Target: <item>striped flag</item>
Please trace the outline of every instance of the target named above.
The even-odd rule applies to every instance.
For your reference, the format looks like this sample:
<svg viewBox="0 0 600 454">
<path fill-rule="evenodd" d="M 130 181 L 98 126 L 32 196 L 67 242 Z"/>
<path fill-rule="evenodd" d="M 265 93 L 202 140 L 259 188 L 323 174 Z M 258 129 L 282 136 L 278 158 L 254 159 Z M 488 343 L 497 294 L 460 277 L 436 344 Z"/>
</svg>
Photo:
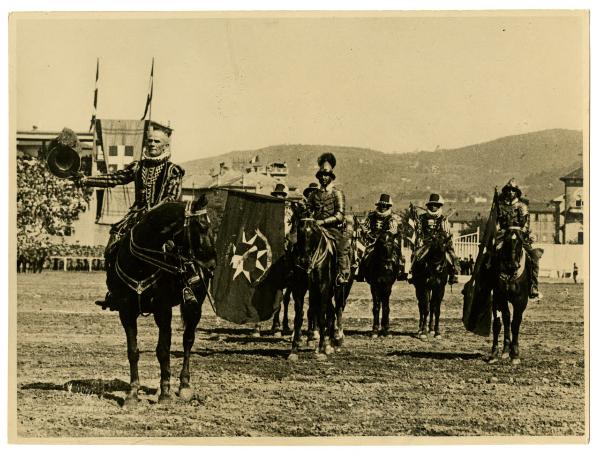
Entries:
<svg viewBox="0 0 600 454">
<path fill-rule="evenodd" d="M 406 239 L 411 243 L 411 247 L 414 251 L 416 240 L 416 236 L 417 218 L 416 211 L 414 205 L 410 203 L 408 212 L 408 216 L 407 223 L 409 227 L 409 231 Z"/>
<path fill-rule="evenodd" d="M 89 129 L 89 132 L 91 132 L 96 122 L 97 105 L 98 97 L 98 92 L 99 70 L 99 58 L 97 58 L 97 64 L 95 82 L 94 98 L 93 103 L 93 113 Z"/>
<path fill-rule="evenodd" d="M 153 93 L 153 79 L 154 63 L 154 59 L 153 57 L 152 62 L 150 77 L 149 90 L 147 97 L 147 99 L 143 116 L 142 116 L 141 120 L 144 120 L 149 112 L 151 116 L 151 105 Z"/>
</svg>

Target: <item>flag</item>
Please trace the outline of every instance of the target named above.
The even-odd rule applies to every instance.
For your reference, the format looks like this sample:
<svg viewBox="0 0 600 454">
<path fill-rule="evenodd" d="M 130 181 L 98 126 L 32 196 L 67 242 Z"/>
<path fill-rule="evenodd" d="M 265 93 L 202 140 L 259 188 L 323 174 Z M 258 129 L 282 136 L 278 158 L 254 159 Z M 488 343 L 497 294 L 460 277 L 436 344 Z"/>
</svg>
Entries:
<svg viewBox="0 0 600 454">
<path fill-rule="evenodd" d="M 480 241 L 478 253 L 471 278 L 465 285 L 463 291 L 463 323 L 466 329 L 469 331 L 482 336 L 486 336 L 490 335 L 492 314 L 491 315 L 492 294 L 491 281 L 486 263 L 490 252 L 493 248 L 496 230 L 496 226 L 498 205 L 498 194 L 496 189 L 493 201 L 483 235 Z"/>
<path fill-rule="evenodd" d="M 258 162 L 259 160 L 259 155 L 255 155 L 250 161 L 250 164 L 253 164 Z"/>
<path fill-rule="evenodd" d="M 154 59 L 153 57 L 152 61 L 150 77 L 149 88 L 147 99 L 143 116 L 142 116 L 141 120 L 144 120 L 149 112 L 151 113 L 151 106 L 153 94 L 153 79 L 154 63 Z"/>
<path fill-rule="evenodd" d="M 410 203 L 408 211 L 408 220 L 407 218 L 408 231 L 406 234 L 406 239 L 411 244 L 411 248 L 414 252 L 417 233 L 417 224 L 418 220 L 416 210 L 413 204 Z"/>
<path fill-rule="evenodd" d="M 284 200 L 247 192 L 229 190 L 223 218 L 220 226 L 217 243 L 217 265 L 212 287 L 216 314 L 223 319 L 239 324 L 269 320 L 279 305 L 282 293 L 284 268 L 281 262 L 284 252 Z"/>
<path fill-rule="evenodd" d="M 95 82 L 95 86 L 93 104 L 93 113 L 89 129 L 89 132 L 91 132 L 96 122 L 97 105 L 98 97 L 98 92 L 99 70 L 99 57 L 97 60 L 97 64 Z"/>
</svg>

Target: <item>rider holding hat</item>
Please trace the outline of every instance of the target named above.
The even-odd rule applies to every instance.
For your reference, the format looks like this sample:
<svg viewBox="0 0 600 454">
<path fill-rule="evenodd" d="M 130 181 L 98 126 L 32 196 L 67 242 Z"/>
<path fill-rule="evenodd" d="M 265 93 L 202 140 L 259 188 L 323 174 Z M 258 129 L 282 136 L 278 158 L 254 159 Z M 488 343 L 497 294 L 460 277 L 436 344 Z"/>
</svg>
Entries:
<svg viewBox="0 0 600 454">
<path fill-rule="evenodd" d="M 328 230 L 335 241 L 338 273 L 337 284 L 347 284 L 350 274 L 349 241 L 344 232 L 345 208 L 345 197 L 342 191 L 336 188 L 333 183 L 336 177 L 333 171 L 336 164 L 336 157 L 331 153 L 324 153 L 318 159 L 319 171 L 315 174 L 320 184 L 319 188 L 314 191 L 309 195 L 307 204 L 310 211 L 315 219 L 317 224 Z"/>
<path fill-rule="evenodd" d="M 105 252 L 106 269 L 113 269 L 116 256 L 118 240 L 140 219 L 141 215 L 162 202 L 178 200 L 181 195 L 184 170 L 179 166 L 171 162 L 170 137 L 171 130 L 167 128 L 160 128 L 151 126 L 148 131 L 147 138 L 147 146 L 143 150 L 141 160 L 132 162 L 125 169 L 110 173 L 88 177 L 80 173 L 72 178 L 79 186 L 110 188 L 120 185 L 125 185 L 131 182 L 135 182 L 135 202 L 123 219 L 112 226 L 108 243 Z M 104 308 L 117 309 L 109 291 L 104 301 L 95 302 Z M 184 291 L 185 300 L 193 298 L 193 293 Z"/>
</svg>

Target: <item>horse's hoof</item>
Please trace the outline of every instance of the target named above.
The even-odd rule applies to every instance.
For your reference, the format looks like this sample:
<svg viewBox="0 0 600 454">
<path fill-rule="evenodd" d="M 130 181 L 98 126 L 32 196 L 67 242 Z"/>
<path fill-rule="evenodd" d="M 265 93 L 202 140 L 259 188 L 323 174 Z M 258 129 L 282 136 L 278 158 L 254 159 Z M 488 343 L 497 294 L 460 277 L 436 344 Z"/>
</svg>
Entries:
<svg viewBox="0 0 600 454">
<path fill-rule="evenodd" d="M 511 360 L 511 364 L 514 365 L 519 365 L 521 362 L 520 358 L 512 358 Z"/>
<path fill-rule="evenodd" d="M 254 331 L 251 333 L 251 337 L 254 338 L 260 338 L 261 336 L 260 331 Z"/>
<path fill-rule="evenodd" d="M 187 387 L 181 388 L 180 387 L 179 394 L 179 398 L 183 400 L 184 401 L 188 402 L 192 400 L 194 393 L 192 388 L 188 386 Z"/>
<path fill-rule="evenodd" d="M 495 364 L 499 361 L 498 360 L 497 356 L 492 356 L 488 358 L 488 364 Z"/>
<path fill-rule="evenodd" d="M 124 401 L 122 408 L 127 409 L 135 408 L 138 404 L 140 400 L 138 396 L 136 395 L 137 396 L 128 395 Z"/>
<path fill-rule="evenodd" d="M 158 399 L 158 403 L 161 404 L 169 404 L 172 402 L 172 398 L 170 394 L 161 394 Z"/>
<path fill-rule="evenodd" d="M 430 336 L 434 336 L 435 334 L 436 333 L 432 330 L 430 330 L 429 333 Z"/>
<path fill-rule="evenodd" d="M 316 348 L 316 341 L 314 340 L 307 340 L 306 344 L 307 346 L 307 348 L 312 349 Z"/>
<path fill-rule="evenodd" d="M 291 362 L 295 362 L 299 359 L 297 354 L 295 353 L 290 353 L 287 359 Z"/>
<path fill-rule="evenodd" d="M 337 353 L 341 352 L 342 349 L 341 346 L 337 345 L 339 346 L 334 347 L 334 352 Z"/>
<path fill-rule="evenodd" d="M 327 355 L 323 353 L 317 353 L 316 356 L 316 360 L 319 361 L 326 361 L 327 359 Z"/>
<path fill-rule="evenodd" d="M 275 331 L 273 334 L 274 337 L 277 338 L 281 338 L 282 336 L 282 335 L 281 331 Z"/>
<path fill-rule="evenodd" d="M 418 337 L 422 340 L 427 340 L 428 337 L 427 334 L 423 333 Z"/>
<path fill-rule="evenodd" d="M 332 346 L 330 345 L 326 345 L 324 349 L 324 353 L 327 355 L 334 353 L 334 350 Z"/>
<path fill-rule="evenodd" d="M 508 359 L 510 355 L 509 354 L 508 352 L 504 352 L 501 354 L 501 358 L 504 359 Z"/>
<path fill-rule="evenodd" d="M 441 339 L 442 337 L 443 336 L 439 333 L 436 333 L 434 336 L 435 339 Z"/>
</svg>

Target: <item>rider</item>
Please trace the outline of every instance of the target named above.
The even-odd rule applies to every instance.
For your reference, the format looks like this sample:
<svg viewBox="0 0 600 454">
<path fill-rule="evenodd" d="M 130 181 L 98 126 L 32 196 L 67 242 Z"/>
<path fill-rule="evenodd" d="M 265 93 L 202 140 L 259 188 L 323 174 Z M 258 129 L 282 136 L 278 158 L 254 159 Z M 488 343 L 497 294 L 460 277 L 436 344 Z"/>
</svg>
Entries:
<svg viewBox="0 0 600 454">
<path fill-rule="evenodd" d="M 428 245 L 434 235 L 441 234 L 446 237 L 446 252 L 450 259 L 450 266 L 448 284 L 454 284 L 459 282 L 457 276 L 460 271 L 457 257 L 454 251 L 451 239 L 452 235 L 450 231 L 447 219 L 443 212 L 444 201 L 442 195 L 435 193 L 431 193 L 429 199 L 426 204 L 427 210 L 418 216 L 418 226 L 417 230 L 418 234 L 417 242 L 422 245 L 414 251 L 411 273 L 415 263 L 422 257 Z"/>
<path fill-rule="evenodd" d="M 321 186 L 309 195 L 308 202 L 308 207 L 316 221 L 316 224 L 325 228 L 331 235 L 334 239 L 336 248 L 338 276 L 337 277 L 337 283 L 341 285 L 348 282 L 350 273 L 349 245 L 349 241 L 344 232 L 345 210 L 345 197 L 342 191 L 336 188 L 333 183 L 336 177 L 333 171 L 336 164 L 336 157 L 331 153 L 324 153 L 318 159 L 319 171 L 315 174 Z"/>
<path fill-rule="evenodd" d="M 394 236 L 398 234 L 398 229 L 400 222 L 399 217 L 392 211 L 393 203 L 389 194 L 381 194 L 379 201 L 375 202 L 376 210 L 370 210 L 362 224 L 364 230 L 369 243 L 366 248 L 359 268 L 359 274 L 356 279 L 359 281 L 363 280 L 364 267 L 372 250 L 373 244 L 379 234 L 386 231 L 391 233 Z"/>
<path fill-rule="evenodd" d="M 531 277 L 530 298 L 542 298 L 538 288 L 539 256 L 533 252 L 531 235 L 530 230 L 530 218 L 527 204 L 521 198 L 523 193 L 518 186 L 515 179 L 511 178 L 503 188 L 499 197 L 497 223 L 496 227 L 497 231 L 496 240 L 497 245 L 501 240 L 506 230 L 511 227 L 516 227 L 520 228 L 523 234 L 523 246 L 530 258 L 532 270 Z"/>
<path fill-rule="evenodd" d="M 135 186 L 135 201 L 123 219 L 112 226 L 109 240 L 104 253 L 107 272 L 113 269 L 116 261 L 117 245 L 120 238 L 124 236 L 145 212 L 163 202 L 178 200 L 181 195 L 184 170 L 179 166 L 171 162 L 170 137 L 172 130 L 158 125 L 151 125 L 148 130 L 147 139 L 147 146 L 143 150 L 141 160 L 130 163 L 125 169 L 101 175 L 87 176 L 80 172 L 73 178 L 80 186 L 109 188 L 134 182 Z M 104 301 L 96 301 L 97 305 L 114 310 L 119 309 L 109 290 Z M 184 298 L 186 302 L 196 300 L 189 286 L 184 287 Z"/>
</svg>

